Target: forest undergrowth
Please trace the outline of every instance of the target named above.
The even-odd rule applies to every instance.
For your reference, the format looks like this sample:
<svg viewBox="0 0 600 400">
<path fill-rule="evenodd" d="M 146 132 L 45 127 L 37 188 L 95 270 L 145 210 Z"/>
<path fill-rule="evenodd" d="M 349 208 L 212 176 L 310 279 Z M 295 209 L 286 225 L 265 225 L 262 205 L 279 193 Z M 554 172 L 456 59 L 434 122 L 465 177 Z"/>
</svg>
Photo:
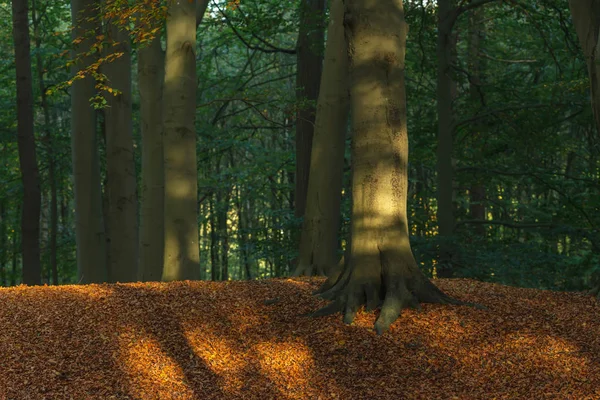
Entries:
<svg viewBox="0 0 600 400">
<path fill-rule="evenodd" d="M 0 289 L 0 399 L 446 399 L 600 399 L 600 301 L 583 294 L 518 288 L 463 279 L 433 280 L 442 290 L 461 300 L 483 304 L 486 311 L 471 307 L 424 304 L 421 311 L 406 310 L 385 335 L 378 337 L 372 329 L 376 313 L 359 312 L 353 325 L 344 325 L 340 315 L 315 319 L 303 316 L 327 303 L 311 294 L 324 281 L 316 277 L 254 281 L 146 283 L 102 285 L 16 287 Z"/>
</svg>

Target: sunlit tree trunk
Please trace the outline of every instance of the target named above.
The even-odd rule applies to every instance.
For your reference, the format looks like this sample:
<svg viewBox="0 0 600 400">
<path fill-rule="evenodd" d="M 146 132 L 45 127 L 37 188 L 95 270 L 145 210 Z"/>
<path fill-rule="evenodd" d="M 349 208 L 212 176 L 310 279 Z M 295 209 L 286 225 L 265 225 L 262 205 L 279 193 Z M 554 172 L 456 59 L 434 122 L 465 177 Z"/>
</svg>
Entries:
<svg viewBox="0 0 600 400">
<path fill-rule="evenodd" d="M 16 89 L 17 95 L 17 138 L 20 168 L 23 185 L 23 201 L 21 225 L 22 237 L 23 271 L 23 283 L 32 285 L 41 284 L 40 242 L 40 226 L 41 194 L 34 130 L 33 97 L 30 46 L 28 0 L 12 0 L 13 37 L 15 48 Z"/>
<path fill-rule="evenodd" d="M 71 96 L 71 130 L 75 207 L 75 222 L 77 250 L 78 282 L 85 283 L 104 282 L 107 278 L 106 251 L 106 244 L 102 206 L 99 159 L 98 159 L 96 135 L 96 114 L 89 101 L 96 93 L 93 78 L 89 77 L 73 81 Z M 74 55 L 87 52 L 95 39 L 89 37 L 89 32 L 96 32 L 97 24 L 94 20 L 97 16 L 94 8 L 97 2 L 93 0 L 71 0 L 71 9 L 73 24 L 73 38 L 86 37 L 75 50 Z M 73 74 L 94 60 L 90 57 L 85 57 L 72 67 Z"/>
<path fill-rule="evenodd" d="M 128 33 L 109 21 L 107 28 L 110 37 L 119 44 L 111 47 L 111 51 L 123 54 L 114 61 L 103 66 L 103 70 L 109 80 L 109 85 L 120 92 L 115 96 L 108 94 L 105 115 L 106 151 L 108 203 L 108 221 L 110 225 L 108 278 L 110 282 L 131 282 L 137 280 L 138 251 L 138 222 L 137 211 L 138 203 L 132 127 L 131 53 Z"/>
<path fill-rule="evenodd" d="M 344 313 L 344 322 L 351 324 L 359 307 L 364 304 L 369 311 L 381 305 L 381 311 L 374 327 L 379 334 L 385 332 L 405 307 L 418 307 L 420 302 L 457 303 L 439 290 L 420 271 L 413 256 L 409 241 L 407 214 L 407 187 L 408 142 L 404 74 L 407 29 L 401 0 L 344 0 L 345 12 L 344 22 L 349 54 L 351 107 L 353 131 L 352 170 L 353 178 L 352 188 L 353 202 L 351 220 L 351 250 L 343 272 L 335 282 L 330 277 L 321 289 L 323 297 L 334 300 L 330 305 L 316 312 L 317 316 L 340 311 Z"/>
<path fill-rule="evenodd" d="M 321 80 L 311 155 L 310 171 L 305 213 L 302 228 L 299 257 L 295 275 L 325 274 L 327 270 L 337 262 L 337 250 L 345 143 L 345 139 L 348 111 L 347 55 L 343 23 L 343 0 L 332 0 L 331 5 L 331 12 L 328 30 L 328 38 L 325 51 L 323 72 Z"/>
<path fill-rule="evenodd" d="M 163 281 L 198 279 L 200 275 L 199 259 L 197 198 L 198 177 L 197 168 L 195 123 L 196 103 L 196 62 L 195 58 L 196 48 L 196 3 L 187 1 L 170 2 L 167 20 L 167 44 L 163 93 L 164 112 L 163 117 L 164 127 L 165 199 L 165 239 Z"/>
</svg>

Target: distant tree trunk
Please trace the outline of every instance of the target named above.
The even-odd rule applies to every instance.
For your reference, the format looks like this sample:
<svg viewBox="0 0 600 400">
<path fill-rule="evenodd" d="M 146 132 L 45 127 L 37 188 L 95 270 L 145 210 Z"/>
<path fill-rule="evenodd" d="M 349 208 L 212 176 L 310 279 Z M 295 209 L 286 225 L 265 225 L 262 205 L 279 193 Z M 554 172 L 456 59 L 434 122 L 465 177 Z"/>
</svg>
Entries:
<svg viewBox="0 0 600 400">
<path fill-rule="evenodd" d="M 7 228 L 6 211 L 4 199 L 1 199 L 0 202 L 0 286 L 7 286 L 7 257 L 8 253 L 7 236 Z"/>
<path fill-rule="evenodd" d="M 296 166 L 295 189 L 295 216 L 299 218 L 304 215 L 310 167 L 310 161 L 315 118 L 315 103 L 318 97 L 320 80 L 322 68 L 322 53 L 324 38 L 324 24 L 325 0 L 301 0 L 300 7 L 299 32 L 297 44 L 297 61 L 296 94 L 298 106 L 296 125 Z"/>
<path fill-rule="evenodd" d="M 469 79 L 469 94 L 472 105 L 482 102 L 482 89 L 481 85 L 482 63 L 479 54 L 481 50 L 481 43 L 484 32 L 484 7 L 478 7 L 470 12 L 469 25 L 468 59 Z M 486 191 L 483 182 L 480 178 L 476 178 L 470 187 L 469 194 L 469 207 L 470 217 L 475 220 L 486 220 L 486 215 L 484 202 L 486 195 Z M 475 233 L 481 237 L 485 237 L 485 226 L 482 224 L 475 224 L 474 229 Z M 475 132 L 475 136 L 480 136 L 480 132 Z"/>
<path fill-rule="evenodd" d="M 57 244 L 58 216 L 57 181 L 56 180 L 56 168 L 53 154 L 54 148 L 54 139 L 51 132 L 51 123 L 50 112 L 46 90 L 44 76 L 44 68 L 42 60 L 40 22 L 40 17 L 36 5 L 36 0 L 32 0 L 32 18 L 34 30 L 34 40 L 36 51 L 36 67 L 42 107 L 44 118 L 44 139 L 46 146 L 46 150 L 49 155 L 48 160 L 48 178 L 50 186 L 50 229 L 49 233 L 50 261 L 50 266 L 52 274 L 52 280 L 54 285 L 58 284 Z"/>
<path fill-rule="evenodd" d="M 140 112 L 142 143 L 142 167 L 140 235 L 140 247 L 139 276 L 142 281 L 160 281 L 162 277 L 164 254 L 164 170 L 163 154 L 162 87 L 164 76 L 164 54 L 161 47 L 160 37 L 157 37 L 145 47 L 138 50 L 138 76 L 140 99 Z"/>
<path fill-rule="evenodd" d="M 216 282 L 219 278 L 219 274 L 218 239 L 217 226 L 216 215 L 215 202 L 212 195 L 209 201 L 210 234 L 210 248 L 211 270 L 211 280 Z"/>
<path fill-rule="evenodd" d="M 218 206 L 217 217 L 219 233 L 219 239 L 221 247 L 221 280 L 225 281 L 229 279 L 229 268 L 228 255 L 229 251 L 228 230 L 228 223 L 229 201 L 230 197 L 229 188 L 225 188 L 226 193 L 217 194 L 217 202 Z"/>
<path fill-rule="evenodd" d="M 198 181 L 196 147 L 195 115 L 196 111 L 196 20 L 196 3 L 183 1 L 170 3 L 167 21 L 167 47 L 165 63 L 165 75 L 163 91 L 164 123 L 165 203 L 165 238 L 163 280 L 167 281 L 191 279 L 198 279 L 200 275 L 199 258 L 197 196 Z"/>
<path fill-rule="evenodd" d="M 18 263 L 21 245 L 20 244 L 19 231 L 14 229 L 12 237 L 12 254 L 11 267 L 10 282 L 10 286 L 16 286 Z M 15 215 L 20 216 L 21 214 L 22 208 L 19 204 Z M 15 223 L 16 226 L 19 223 Z"/>
<path fill-rule="evenodd" d="M 102 205 L 102 199 L 100 179 L 100 169 L 96 137 L 96 113 L 89 101 L 95 94 L 95 82 L 91 76 L 83 79 L 75 80 L 72 85 L 71 104 L 72 145 L 75 209 L 75 222 L 77 249 L 78 283 L 98 283 L 107 281 L 106 243 Z M 71 0 L 71 9 L 73 24 L 73 39 L 89 36 L 89 31 L 95 31 L 97 27 L 94 21 L 96 17 L 95 6 L 97 1 L 91 0 Z M 94 38 L 85 38 L 75 50 L 74 58 L 79 53 L 88 52 Z M 72 69 L 73 74 L 77 73 L 79 69 L 93 61 L 92 57 L 84 57 L 81 62 L 74 65 Z"/>
<path fill-rule="evenodd" d="M 572 18 L 587 65 L 590 84 L 591 103 L 598 135 L 600 136 L 600 0 L 569 0 L 569 6 L 572 14 Z"/>
<path fill-rule="evenodd" d="M 351 324 L 359 307 L 364 304 L 369 311 L 381 305 L 381 311 L 374 327 L 382 335 L 405 307 L 419 307 L 419 302 L 458 303 L 435 287 L 420 270 L 413 256 L 409 241 L 407 214 L 407 188 L 408 142 L 404 76 L 407 27 L 401 0 L 345 0 L 345 30 L 349 48 L 351 108 L 353 127 L 352 182 L 351 249 L 342 274 L 335 281 L 329 277 L 322 288 L 322 297 L 334 300 L 330 305 L 318 311 L 314 315 L 325 315 L 340 311 L 344 313 L 344 322 Z"/>
<path fill-rule="evenodd" d="M 314 135 L 312 143 L 310 171 L 305 213 L 301 234 L 299 259 L 294 275 L 322 275 L 338 261 L 337 250 L 345 145 L 345 141 L 348 112 L 348 85 L 347 78 L 348 70 L 346 44 L 344 36 L 342 0 L 332 0 L 324 65 L 321 80 Z"/>
<path fill-rule="evenodd" d="M 438 63 L 437 74 L 437 96 L 438 130 L 437 167 L 438 181 L 438 193 L 437 210 L 438 232 L 440 239 L 439 257 L 437 268 L 437 276 L 445 278 L 450 277 L 454 274 L 452 261 L 455 250 L 451 242 L 455 224 L 453 201 L 453 173 L 452 156 L 453 152 L 452 121 L 452 89 L 451 62 L 453 42 L 451 34 L 454 20 L 451 16 L 453 8 L 450 0 L 438 0 L 438 18 L 437 59 Z"/>
<path fill-rule="evenodd" d="M 23 282 L 28 285 L 36 285 L 41 283 L 40 242 L 40 226 L 41 194 L 39 174 L 37 162 L 34 129 L 33 98 L 30 46 L 28 0 L 12 0 L 13 37 L 15 48 L 16 87 L 17 95 L 17 124 L 19 160 L 24 193 L 23 200 L 21 227 L 22 232 Z"/>
<path fill-rule="evenodd" d="M 111 51 L 115 53 L 122 53 L 121 57 L 103 66 L 103 71 L 109 80 L 109 85 L 121 93 L 107 96 L 107 106 L 104 110 L 105 116 L 107 181 L 108 201 L 108 219 L 110 230 L 108 277 L 109 282 L 132 282 L 137 280 L 138 250 L 138 212 L 137 185 L 133 143 L 131 69 L 131 53 L 128 33 L 109 21 L 107 28 L 109 36 L 117 46 L 110 46 Z"/>
</svg>

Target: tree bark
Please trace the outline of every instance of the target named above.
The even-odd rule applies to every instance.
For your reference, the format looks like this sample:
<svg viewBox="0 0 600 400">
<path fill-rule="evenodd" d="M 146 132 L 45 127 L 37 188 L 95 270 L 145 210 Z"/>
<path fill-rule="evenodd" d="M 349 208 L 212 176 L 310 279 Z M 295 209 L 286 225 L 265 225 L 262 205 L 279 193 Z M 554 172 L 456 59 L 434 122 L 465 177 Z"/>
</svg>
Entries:
<svg viewBox="0 0 600 400">
<path fill-rule="evenodd" d="M 54 285 L 58 284 L 57 244 L 58 218 L 58 203 L 57 194 L 56 167 L 53 155 L 54 147 L 54 140 L 50 128 L 51 124 L 50 111 L 46 91 L 42 58 L 41 46 L 40 17 L 36 6 L 38 1 L 32 0 L 32 18 L 34 30 L 34 41 L 36 50 L 35 57 L 37 74 L 44 120 L 44 139 L 47 153 L 51 156 L 48 157 L 48 178 L 50 186 L 50 229 L 49 233 L 50 261 L 50 265 L 52 276 L 52 281 Z"/>
<path fill-rule="evenodd" d="M 591 103 L 598 135 L 600 135 L 600 0 L 569 0 L 569 4 L 575 29 L 583 52 L 588 70 L 588 74 L 590 83 Z"/>
<path fill-rule="evenodd" d="M 296 159 L 295 196 L 295 217 L 300 218 L 304 215 L 311 159 L 311 152 L 315 118 L 315 104 L 318 97 L 320 80 L 322 68 L 322 51 L 324 39 L 324 24 L 325 0 L 301 0 L 300 8 L 299 31 L 297 46 L 296 98 L 298 103 L 298 108 L 296 124 Z"/>
<path fill-rule="evenodd" d="M 0 202 L 0 286 L 7 286 L 7 257 L 8 253 L 7 238 L 7 226 L 6 209 L 4 199 L 1 199 Z"/>
<path fill-rule="evenodd" d="M 482 97 L 481 78 L 483 64 L 479 54 L 481 49 L 482 39 L 484 32 L 483 21 L 485 16 L 484 11 L 484 6 L 470 10 L 469 21 L 468 63 L 469 77 L 469 93 L 471 104 L 475 105 L 482 102 Z M 469 192 L 469 210 L 471 218 L 477 220 L 486 220 L 485 204 L 486 190 L 483 181 L 479 178 L 475 178 L 475 181 L 471 184 Z M 475 234 L 484 238 L 486 233 L 484 224 L 479 224 L 474 227 Z M 474 136 L 478 137 L 482 134 L 475 132 Z M 477 129 L 477 124 L 474 128 Z"/>
<path fill-rule="evenodd" d="M 196 106 L 196 62 L 195 58 L 196 48 L 196 3 L 182 1 L 170 3 L 167 21 L 167 45 L 163 94 L 164 114 L 164 138 L 165 188 L 165 235 L 164 266 L 162 279 L 166 281 L 191 279 L 198 279 L 200 275 L 199 259 L 197 198 L 198 173 L 197 168 L 195 120 Z"/>
<path fill-rule="evenodd" d="M 302 228 L 298 264 L 293 275 L 322 275 L 337 262 L 337 242 L 339 231 L 339 223 L 346 130 L 348 115 L 348 63 L 343 23 L 343 0 L 332 0 L 331 5 L 331 13 L 328 30 L 328 38 L 325 51 L 323 71 L 321 79 L 314 134 L 312 144 L 310 168 L 305 213 Z"/>
<path fill-rule="evenodd" d="M 381 311 L 374 326 L 378 334 L 385 332 L 405 307 L 419 307 L 419 302 L 458 303 L 435 287 L 418 268 L 410 247 L 407 216 L 407 187 L 408 141 L 404 75 L 407 28 L 401 0 L 345 0 L 344 24 L 348 47 L 350 75 L 351 110 L 353 129 L 352 180 L 351 250 L 343 271 L 335 283 L 330 277 L 321 289 L 323 297 L 334 301 L 313 315 L 325 315 L 340 311 L 344 313 L 344 323 L 352 323 L 359 307 L 364 304 L 369 311 L 381 305 Z"/>
<path fill-rule="evenodd" d="M 103 66 L 104 72 L 109 80 L 109 85 L 120 92 L 116 95 L 108 95 L 105 111 L 106 152 L 108 203 L 108 219 L 110 230 L 108 277 L 109 282 L 132 282 L 137 280 L 138 250 L 138 212 L 137 185 L 133 143 L 131 69 L 131 51 L 128 33 L 109 21 L 107 29 L 109 36 L 117 46 L 111 46 L 111 50 L 115 53 L 123 53 L 119 58 Z"/>
<path fill-rule="evenodd" d="M 87 76 L 83 79 L 75 80 L 72 85 L 71 104 L 71 133 L 72 148 L 75 208 L 75 222 L 77 249 L 78 283 L 98 283 L 107 281 L 106 242 L 102 206 L 99 159 L 98 159 L 96 135 L 96 113 L 89 101 L 95 94 L 95 83 L 92 77 Z M 73 25 L 73 39 L 80 37 L 86 37 L 75 50 L 74 57 L 79 53 L 88 52 L 95 38 L 89 38 L 89 32 L 95 31 L 97 17 L 95 9 L 96 1 L 92 0 L 71 0 L 71 9 Z M 72 73 L 76 74 L 80 68 L 94 61 L 89 55 L 72 67 Z"/>
<path fill-rule="evenodd" d="M 162 276 L 164 257 L 164 171 L 163 150 L 162 89 L 164 77 L 164 53 L 161 47 L 160 37 L 157 37 L 138 51 L 138 77 L 140 100 L 140 113 L 142 144 L 141 191 L 140 240 L 139 277 L 141 281 L 160 281 Z"/>
<path fill-rule="evenodd" d="M 21 223 L 22 237 L 23 283 L 30 285 L 37 285 L 41 283 L 40 242 L 40 226 L 41 194 L 39 174 L 37 162 L 34 126 L 32 77 L 30 49 L 29 21 L 28 0 L 12 0 L 12 9 L 13 35 L 15 49 L 16 88 L 17 94 L 17 137 L 20 168 L 23 185 L 23 201 Z"/>
<path fill-rule="evenodd" d="M 437 164 L 438 184 L 437 218 L 438 224 L 438 234 L 440 239 L 438 264 L 436 268 L 438 277 L 450 277 L 454 274 L 452 262 L 454 250 L 451 242 L 455 223 L 453 201 L 452 197 L 453 175 L 452 156 L 453 152 L 452 111 L 452 89 L 451 62 L 453 43 L 451 35 L 454 21 L 452 14 L 454 10 L 450 0 L 439 0 L 438 4 L 437 73 L 437 96 L 438 130 Z"/>
</svg>

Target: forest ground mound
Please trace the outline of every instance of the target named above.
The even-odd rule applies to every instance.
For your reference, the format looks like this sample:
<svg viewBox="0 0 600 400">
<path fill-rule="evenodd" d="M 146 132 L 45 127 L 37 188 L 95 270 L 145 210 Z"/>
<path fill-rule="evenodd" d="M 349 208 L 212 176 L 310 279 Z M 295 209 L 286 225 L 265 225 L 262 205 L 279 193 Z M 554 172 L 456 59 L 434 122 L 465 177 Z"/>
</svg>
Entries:
<svg viewBox="0 0 600 400">
<path fill-rule="evenodd" d="M 0 289 L 0 399 L 382 399 L 600 399 L 600 303 L 595 298 L 581 294 L 517 288 L 463 279 L 433 281 L 451 296 L 488 307 L 486 311 L 466 306 L 424 305 L 421 312 L 406 310 L 385 335 L 377 336 L 373 330 L 376 313 L 359 312 L 353 325 L 344 325 L 340 315 L 315 319 L 303 316 L 327 303 L 311 294 L 324 280 L 317 278 L 298 278 L 236 282 L 189 282 L 20 287 Z"/>
</svg>

